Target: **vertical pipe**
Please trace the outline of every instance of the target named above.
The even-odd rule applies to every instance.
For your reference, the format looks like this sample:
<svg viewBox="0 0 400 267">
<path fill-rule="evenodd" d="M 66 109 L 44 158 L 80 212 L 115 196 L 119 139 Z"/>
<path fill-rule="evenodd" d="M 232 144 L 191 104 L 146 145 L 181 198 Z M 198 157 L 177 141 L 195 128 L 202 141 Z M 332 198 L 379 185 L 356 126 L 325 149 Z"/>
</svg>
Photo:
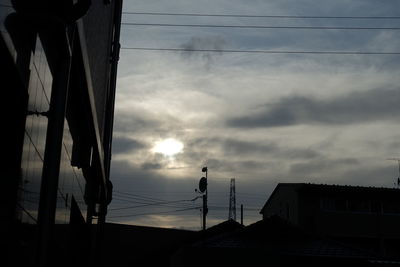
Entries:
<svg viewBox="0 0 400 267">
<path fill-rule="evenodd" d="M 50 266 L 49 259 L 52 255 L 51 251 L 52 247 L 51 244 L 54 232 L 55 217 L 57 201 L 58 182 L 60 167 L 63 134 L 64 130 L 64 121 L 66 110 L 67 98 L 69 83 L 69 79 L 71 67 L 71 55 L 69 54 L 59 60 L 58 67 L 53 80 L 49 114 L 43 167 L 38 216 L 38 251 L 36 264 L 41 267 Z"/>
<path fill-rule="evenodd" d="M 206 216 L 208 212 L 207 202 L 208 194 L 208 171 L 207 167 L 203 168 L 204 171 L 205 169 L 206 177 L 206 190 L 204 195 L 203 196 L 203 230 L 206 230 Z"/>
<path fill-rule="evenodd" d="M 203 196 L 203 225 L 202 223 L 203 227 L 203 230 L 206 230 L 206 210 L 207 206 L 206 201 L 207 203 L 207 197 L 205 193 Z"/>
<path fill-rule="evenodd" d="M 105 168 L 107 178 L 109 177 L 110 171 L 111 158 L 112 140 L 113 125 L 114 121 L 115 97 L 116 92 L 117 72 L 120 48 L 120 42 L 119 44 L 120 36 L 121 21 L 122 11 L 122 0 L 118 1 L 114 1 L 114 34 L 112 42 L 112 46 L 113 48 L 111 56 L 111 65 L 109 85 L 109 95 L 107 100 L 106 115 L 106 124 L 104 132 L 105 132 L 104 136 Z"/>
<path fill-rule="evenodd" d="M 243 204 L 241 204 L 241 225 L 243 225 Z"/>
</svg>

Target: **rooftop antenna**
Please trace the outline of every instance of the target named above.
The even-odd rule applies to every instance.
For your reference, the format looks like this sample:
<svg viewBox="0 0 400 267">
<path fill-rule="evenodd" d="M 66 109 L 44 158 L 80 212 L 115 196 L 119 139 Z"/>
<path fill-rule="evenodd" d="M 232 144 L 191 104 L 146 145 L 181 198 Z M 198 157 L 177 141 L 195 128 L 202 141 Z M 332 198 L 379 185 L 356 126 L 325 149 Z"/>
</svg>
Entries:
<svg viewBox="0 0 400 267">
<path fill-rule="evenodd" d="M 389 158 L 386 160 L 393 160 L 398 162 L 399 171 L 399 175 L 397 179 L 397 187 L 400 187 L 400 158 Z"/>
</svg>

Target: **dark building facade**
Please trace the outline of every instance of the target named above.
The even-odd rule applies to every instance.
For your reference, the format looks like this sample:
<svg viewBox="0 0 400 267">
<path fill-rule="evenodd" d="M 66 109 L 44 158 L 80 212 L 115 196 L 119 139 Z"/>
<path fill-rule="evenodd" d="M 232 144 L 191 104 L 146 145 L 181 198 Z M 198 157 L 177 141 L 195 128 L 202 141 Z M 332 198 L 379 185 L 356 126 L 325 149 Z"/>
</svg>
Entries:
<svg viewBox="0 0 400 267">
<path fill-rule="evenodd" d="M 170 259 L 173 254 L 177 250 L 184 245 L 198 239 L 198 232 L 186 230 L 140 226 L 117 224 L 107 223 L 103 226 L 105 230 L 103 250 L 101 254 L 101 262 L 100 267 L 119 266 L 151 267 L 170 266 Z"/>
<path fill-rule="evenodd" d="M 400 258 L 400 208 L 400 190 L 395 188 L 385 188 L 312 184 L 298 183 L 282 183 L 277 186 L 260 212 L 264 219 L 274 216 L 278 216 L 309 232 L 340 241 L 372 252 L 384 257 L 395 258 Z"/>
<path fill-rule="evenodd" d="M 0 226 L 2 233 L 1 245 L 8 248 L 1 260 L 1 266 L 63 266 L 95 264 L 95 257 L 112 192 L 112 185 L 109 178 L 117 64 L 119 55 L 119 41 L 122 6 L 122 0 L 0 0 L 0 23 L 1 109 L 5 119 L 2 126 L 3 140 L 2 152 L 4 156 L 0 185 L 2 191 L 1 202 Z"/>
<path fill-rule="evenodd" d="M 203 266 L 208 263 L 214 266 L 271 266 L 275 267 L 288 266 L 361 266 L 387 266 L 386 262 L 366 251 L 347 246 L 341 243 L 319 237 L 314 234 L 309 233 L 277 216 L 273 216 L 244 227 L 239 224 L 234 225 L 234 221 L 221 223 L 211 232 L 199 233 L 197 241 L 184 245 L 171 258 L 171 266 Z M 400 264 L 391 260 L 391 264 Z"/>
</svg>

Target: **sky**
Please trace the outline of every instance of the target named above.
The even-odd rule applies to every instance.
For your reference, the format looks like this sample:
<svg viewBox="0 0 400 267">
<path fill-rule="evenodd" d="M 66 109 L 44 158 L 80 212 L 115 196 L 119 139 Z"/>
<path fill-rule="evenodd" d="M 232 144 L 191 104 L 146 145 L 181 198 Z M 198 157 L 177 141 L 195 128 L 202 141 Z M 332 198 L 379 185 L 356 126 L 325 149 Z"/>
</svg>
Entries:
<svg viewBox="0 0 400 267">
<path fill-rule="evenodd" d="M 122 23 L 198 25 L 235 25 L 241 28 L 225 27 L 150 26 L 122 24 L 121 49 L 118 72 L 111 178 L 114 185 L 113 201 L 109 207 L 107 221 L 119 223 L 196 230 L 201 229 L 201 195 L 195 191 L 202 176 L 202 166 L 208 166 L 208 204 L 207 227 L 228 220 L 231 178 L 235 179 L 237 220 L 240 220 L 240 205 L 243 205 L 244 224 L 248 225 L 261 219 L 260 210 L 277 184 L 284 182 L 393 187 L 399 174 L 397 161 L 388 159 L 400 157 L 400 54 L 351 54 L 245 53 L 245 51 L 325 51 L 400 53 L 400 30 L 391 28 L 400 27 L 400 19 L 342 19 L 325 17 L 377 17 L 400 16 L 400 2 L 396 0 L 345 0 L 327 1 L 305 0 L 198 0 L 124 0 Z M 324 18 L 287 18 L 204 16 L 178 16 L 131 14 L 131 12 L 195 14 L 319 16 Z M 243 28 L 243 26 L 314 27 L 351 27 L 356 29 Z M 139 50 L 129 48 L 179 49 L 177 51 Z"/>
</svg>

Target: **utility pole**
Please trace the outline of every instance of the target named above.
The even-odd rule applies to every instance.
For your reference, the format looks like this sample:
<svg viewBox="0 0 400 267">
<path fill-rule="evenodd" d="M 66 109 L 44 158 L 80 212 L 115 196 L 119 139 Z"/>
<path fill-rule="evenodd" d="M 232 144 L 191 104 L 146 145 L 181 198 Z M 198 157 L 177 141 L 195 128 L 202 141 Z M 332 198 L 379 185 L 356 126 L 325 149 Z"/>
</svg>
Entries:
<svg viewBox="0 0 400 267">
<path fill-rule="evenodd" d="M 208 169 L 207 167 L 203 167 L 202 170 L 202 172 L 205 172 L 205 177 L 206 185 L 205 194 L 203 196 L 203 230 L 206 230 L 206 216 L 208 212 L 207 200 L 208 196 L 208 186 L 207 188 L 208 182 Z"/>
<path fill-rule="evenodd" d="M 208 183 L 207 181 L 208 177 L 208 169 L 207 167 L 203 167 L 202 170 L 203 173 L 205 173 L 205 178 L 204 176 L 200 179 L 199 184 L 199 189 L 198 191 L 202 194 L 203 204 L 203 208 L 202 210 L 203 214 L 202 221 L 203 219 L 202 228 L 204 231 L 206 228 L 206 216 L 208 212 L 207 201 L 208 195 L 208 191 L 207 187 Z M 197 189 L 194 190 L 197 192 Z"/>
<path fill-rule="evenodd" d="M 228 220 L 232 220 L 236 221 L 236 205 L 235 188 L 235 178 L 232 178 L 230 184 L 230 194 L 229 211 L 229 215 Z"/>
<path fill-rule="evenodd" d="M 241 204 L 241 225 L 243 225 L 243 204 Z"/>
</svg>

